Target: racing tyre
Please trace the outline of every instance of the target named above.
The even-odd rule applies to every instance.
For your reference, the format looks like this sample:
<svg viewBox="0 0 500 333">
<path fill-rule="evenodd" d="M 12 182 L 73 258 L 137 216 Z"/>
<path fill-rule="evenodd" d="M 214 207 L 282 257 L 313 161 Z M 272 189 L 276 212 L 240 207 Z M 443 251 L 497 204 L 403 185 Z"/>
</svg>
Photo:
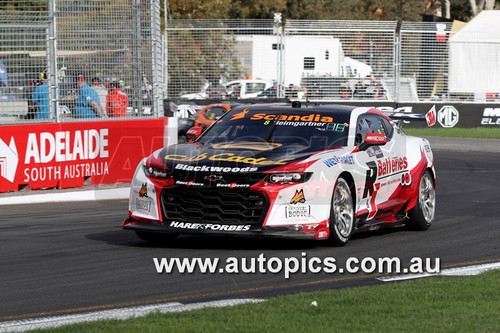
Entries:
<svg viewBox="0 0 500 333">
<path fill-rule="evenodd" d="M 141 239 L 148 242 L 158 244 L 163 243 L 174 240 L 177 236 L 177 234 L 172 234 L 156 233 L 141 231 L 135 231 L 137 236 Z"/>
<path fill-rule="evenodd" d="M 354 204 L 350 186 L 344 178 L 340 177 L 337 181 L 334 188 L 331 206 L 330 221 L 330 239 L 334 246 L 344 246 L 348 241 L 354 230 Z"/>
<path fill-rule="evenodd" d="M 426 170 L 420 180 L 418 196 L 418 200 L 415 209 L 411 215 L 410 222 L 410 226 L 414 229 L 423 231 L 428 229 L 431 225 L 434 219 L 435 211 L 435 188 L 433 179 L 432 175 L 429 170 Z"/>
</svg>

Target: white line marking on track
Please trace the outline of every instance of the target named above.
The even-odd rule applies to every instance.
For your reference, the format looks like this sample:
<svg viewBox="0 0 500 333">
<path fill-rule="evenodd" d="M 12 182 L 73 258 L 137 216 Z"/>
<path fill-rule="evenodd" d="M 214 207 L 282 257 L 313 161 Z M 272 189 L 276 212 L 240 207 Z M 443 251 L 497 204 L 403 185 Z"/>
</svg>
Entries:
<svg viewBox="0 0 500 333">
<path fill-rule="evenodd" d="M 477 265 L 445 269 L 441 270 L 441 272 L 437 273 L 406 274 L 380 277 L 375 279 L 380 281 L 387 282 L 399 281 L 406 280 L 429 277 L 440 276 L 465 276 L 478 275 L 487 271 L 496 269 L 500 269 L 500 262 L 495 262 L 497 263 L 492 263 Z"/>
<path fill-rule="evenodd" d="M 27 319 L 4 322 L 0 322 L 0 332 L 23 332 L 28 330 L 53 328 L 65 325 L 102 320 L 111 320 L 109 319 L 123 320 L 136 317 L 142 317 L 154 312 L 166 313 L 187 311 L 210 307 L 220 307 L 233 306 L 248 303 L 257 303 L 265 301 L 261 299 L 230 299 L 200 303 L 184 304 L 176 302 L 115 309 L 69 315 Z"/>
</svg>

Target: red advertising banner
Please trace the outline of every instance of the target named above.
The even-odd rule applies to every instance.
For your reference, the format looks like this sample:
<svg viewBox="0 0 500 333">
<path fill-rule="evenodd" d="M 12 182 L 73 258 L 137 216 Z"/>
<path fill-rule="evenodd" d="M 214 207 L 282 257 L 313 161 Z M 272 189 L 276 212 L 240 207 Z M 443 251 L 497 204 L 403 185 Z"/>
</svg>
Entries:
<svg viewBox="0 0 500 333">
<path fill-rule="evenodd" d="M 167 129 L 168 117 L 148 120 L 132 120 L 26 125 L 8 125 L 0 127 L 0 192 L 17 191 L 26 184 L 31 189 L 81 187 L 87 179 L 92 184 L 110 184 L 122 182 L 130 182 L 136 167 L 140 160 L 165 145 L 168 137 Z"/>
</svg>

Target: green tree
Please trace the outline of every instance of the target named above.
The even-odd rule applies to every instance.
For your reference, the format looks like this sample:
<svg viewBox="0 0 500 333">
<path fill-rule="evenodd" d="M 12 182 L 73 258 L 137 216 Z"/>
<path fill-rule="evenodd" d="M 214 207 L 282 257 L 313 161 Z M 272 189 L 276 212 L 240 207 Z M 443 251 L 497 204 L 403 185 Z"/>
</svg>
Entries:
<svg viewBox="0 0 500 333">
<path fill-rule="evenodd" d="M 286 9 L 283 15 L 287 18 L 294 19 L 307 19 L 311 20 L 316 19 L 330 19 L 329 13 L 332 8 L 329 8 L 329 0 L 311 0 L 307 1 L 295 0 L 287 0 L 286 3 Z"/>
<path fill-rule="evenodd" d="M 256 1 L 238 0 L 231 0 L 230 14 L 231 18 L 258 19 L 272 19 L 275 12 L 276 13 L 283 12 L 286 8 L 287 0 L 260 0 Z"/>
<path fill-rule="evenodd" d="M 229 18 L 229 10 L 231 7 L 231 0 L 168 0 L 169 12 L 169 18 L 176 19 L 220 19 Z"/>
</svg>

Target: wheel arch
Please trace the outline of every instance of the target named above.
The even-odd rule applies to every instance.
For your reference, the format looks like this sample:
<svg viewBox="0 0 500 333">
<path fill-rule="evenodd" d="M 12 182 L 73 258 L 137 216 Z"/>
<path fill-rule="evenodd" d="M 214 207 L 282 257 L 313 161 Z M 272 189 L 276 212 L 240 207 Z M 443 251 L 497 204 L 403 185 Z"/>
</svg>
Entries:
<svg viewBox="0 0 500 333">
<path fill-rule="evenodd" d="M 353 202 L 356 203 L 356 189 L 355 182 L 353 176 L 348 171 L 344 171 L 337 177 L 339 178 L 341 177 L 345 179 L 348 184 L 351 191 L 351 194 L 353 198 Z M 356 204 L 354 205 L 356 208 Z"/>
</svg>

